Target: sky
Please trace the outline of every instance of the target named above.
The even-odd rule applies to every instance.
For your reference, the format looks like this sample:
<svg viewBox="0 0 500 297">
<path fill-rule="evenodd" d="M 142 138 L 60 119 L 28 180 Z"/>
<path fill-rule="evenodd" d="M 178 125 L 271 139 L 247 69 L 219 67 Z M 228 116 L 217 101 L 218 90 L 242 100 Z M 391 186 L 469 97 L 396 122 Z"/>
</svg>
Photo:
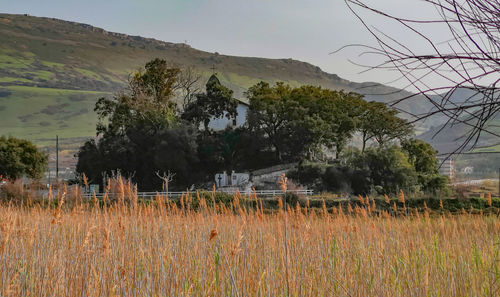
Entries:
<svg viewBox="0 0 500 297">
<path fill-rule="evenodd" d="M 334 54 L 330 53 L 346 45 L 353 44 L 374 44 L 374 40 L 345 4 L 344 0 L 87 0 L 83 1 L 67 0 L 0 0 L 0 11 L 5 13 L 28 14 L 36 16 L 51 17 L 90 24 L 110 31 L 154 38 L 169 42 L 185 42 L 197 49 L 229 55 L 275 58 L 289 58 L 309 62 L 320 67 L 325 71 L 356 82 L 373 81 L 403 87 L 405 82 L 391 82 L 396 78 L 395 73 L 380 70 L 361 73 L 364 69 L 352 63 L 370 64 L 374 62 L 374 57 L 360 56 L 361 48 L 349 48 Z M 416 0 L 367 0 L 379 7 L 394 13 L 416 15 L 425 15 L 434 13 Z M 397 30 L 394 24 L 368 14 L 364 14 L 371 25 L 398 38 L 405 38 L 405 33 Z M 408 39 L 408 43 L 413 43 L 414 39 Z"/>
</svg>

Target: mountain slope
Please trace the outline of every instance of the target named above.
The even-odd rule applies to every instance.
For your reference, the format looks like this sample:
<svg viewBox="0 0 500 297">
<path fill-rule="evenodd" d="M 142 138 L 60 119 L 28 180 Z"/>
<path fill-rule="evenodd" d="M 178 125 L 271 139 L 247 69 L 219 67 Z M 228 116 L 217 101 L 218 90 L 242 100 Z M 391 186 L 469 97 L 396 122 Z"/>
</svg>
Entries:
<svg viewBox="0 0 500 297">
<path fill-rule="evenodd" d="M 124 87 L 130 73 L 138 69 L 151 59 L 159 57 L 178 65 L 194 67 L 206 79 L 211 73 L 214 65 L 222 83 L 235 91 L 235 95 L 241 98 L 246 89 L 261 80 L 269 82 L 283 81 L 294 86 L 305 84 L 319 85 L 331 89 L 354 91 L 367 95 L 368 100 L 390 102 L 409 93 L 375 83 L 355 83 L 345 80 L 334 74 L 330 74 L 311 64 L 290 59 L 272 59 L 229 56 L 201 51 L 184 44 L 175 44 L 141 37 L 109 32 L 89 25 L 53 19 L 18 15 L 0 14 L 0 135 L 5 134 L 31 139 L 42 144 L 57 133 L 64 138 L 75 138 L 80 142 L 81 138 L 94 135 L 96 118 L 92 108 L 99 97 L 107 96 Z M 428 105 L 403 102 L 399 108 L 415 113 L 428 111 Z"/>
</svg>

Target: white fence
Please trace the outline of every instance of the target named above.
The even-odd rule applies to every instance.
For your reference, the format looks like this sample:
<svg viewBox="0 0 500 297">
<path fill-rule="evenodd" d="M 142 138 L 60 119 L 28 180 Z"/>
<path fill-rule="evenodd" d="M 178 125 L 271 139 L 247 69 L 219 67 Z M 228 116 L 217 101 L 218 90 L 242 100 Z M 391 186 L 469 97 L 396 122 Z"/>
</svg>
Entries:
<svg viewBox="0 0 500 297">
<path fill-rule="evenodd" d="M 137 193 L 138 198 L 143 199 L 150 199 L 155 197 L 159 195 L 170 198 L 178 198 L 188 193 L 184 191 L 182 192 L 141 192 Z M 240 195 L 252 195 L 256 194 L 258 198 L 259 197 L 273 197 L 280 196 L 284 194 L 281 190 L 261 190 L 257 191 L 240 191 Z M 313 190 L 288 190 L 287 193 L 299 195 L 310 196 L 314 194 Z M 236 193 L 236 190 L 232 189 L 230 190 L 218 190 L 217 193 L 225 193 L 233 195 Z M 82 196 L 88 199 L 93 198 L 93 193 L 86 193 Z M 116 197 L 119 193 L 108 193 L 108 197 Z M 95 195 L 98 198 L 103 198 L 104 194 L 100 193 Z M 196 195 L 196 191 L 188 192 L 192 195 Z"/>
</svg>

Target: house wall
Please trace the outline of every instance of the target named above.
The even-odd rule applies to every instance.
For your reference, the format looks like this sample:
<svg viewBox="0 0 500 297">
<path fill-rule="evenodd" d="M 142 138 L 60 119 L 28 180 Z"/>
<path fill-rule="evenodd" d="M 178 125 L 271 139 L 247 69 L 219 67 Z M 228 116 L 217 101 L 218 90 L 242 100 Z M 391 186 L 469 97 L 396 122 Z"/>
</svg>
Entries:
<svg viewBox="0 0 500 297">
<path fill-rule="evenodd" d="M 451 179 L 454 179 L 455 175 L 455 168 L 454 161 L 450 159 L 446 160 L 445 159 L 443 163 L 443 159 L 438 158 L 438 166 L 440 163 L 441 167 L 439 169 L 439 174 L 447 176 Z"/>
<path fill-rule="evenodd" d="M 213 129 L 214 130 L 223 130 L 227 127 L 229 126 L 233 127 L 233 119 L 228 119 L 228 118 L 224 116 L 223 118 L 218 118 L 220 119 L 214 118 L 212 119 L 209 124 L 209 128 Z M 248 106 L 243 104 L 239 104 L 237 108 L 236 127 L 240 127 L 244 125 L 246 121 L 246 117 L 248 109 Z"/>
<path fill-rule="evenodd" d="M 223 173 L 217 173 L 215 176 L 215 180 L 217 187 L 224 187 L 231 186 L 235 187 L 244 185 L 249 183 L 249 174 L 247 173 L 236 173 L 233 171 L 232 173 L 228 174 L 224 171 Z"/>
</svg>

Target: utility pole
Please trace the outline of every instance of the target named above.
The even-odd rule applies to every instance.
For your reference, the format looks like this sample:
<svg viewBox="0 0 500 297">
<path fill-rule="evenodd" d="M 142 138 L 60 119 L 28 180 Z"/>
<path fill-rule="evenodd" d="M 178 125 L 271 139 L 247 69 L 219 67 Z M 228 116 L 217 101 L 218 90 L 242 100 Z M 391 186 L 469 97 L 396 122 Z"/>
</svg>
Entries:
<svg viewBox="0 0 500 297">
<path fill-rule="evenodd" d="M 500 167 L 499 169 L 499 182 L 498 183 L 499 187 L 499 191 L 498 194 L 500 199 Z"/>
<path fill-rule="evenodd" d="M 58 183 L 59 179 L 59 158 L 58 156 L 59 150 L 58 135 L 56 135 L 56 180 Z"/>
</svg>

